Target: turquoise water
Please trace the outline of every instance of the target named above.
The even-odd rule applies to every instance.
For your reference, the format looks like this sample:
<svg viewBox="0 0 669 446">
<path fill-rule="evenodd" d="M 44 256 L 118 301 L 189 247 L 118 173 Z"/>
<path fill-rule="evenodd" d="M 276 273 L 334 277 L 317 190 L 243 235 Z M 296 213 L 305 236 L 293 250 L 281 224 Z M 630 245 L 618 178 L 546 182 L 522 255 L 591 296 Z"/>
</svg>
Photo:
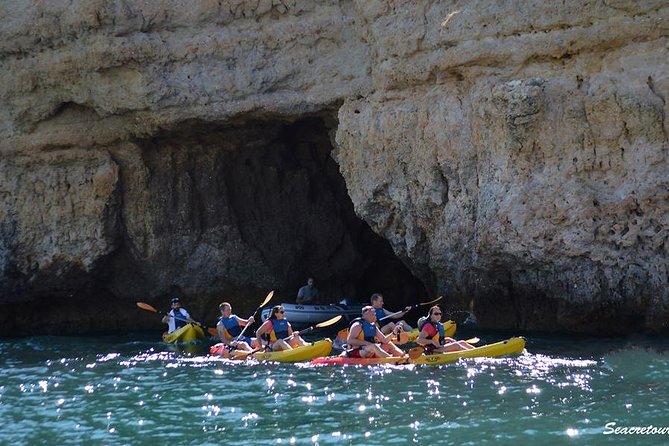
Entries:
<svg viewBox="0 0 669 446">
<path fill-rule="evenodd" d="M 173 445 L 219 445 L 224 444 L 271 445 L 284 444 L 314 445 L 335 444 L 369 445 L 440 444 L 476 445 L 497 444 L 530 445 L 541 444 L 669 444 L 669 435 L 604 435 L 606 423 L 615 422 L 615 427 L 646 426 L 669 427 L 669 359 L 666 339 L 635 338 L 610 340 L 528 336 L 528 353 L 515 358 L 470 360 L 447 366 L 310 367 L 302 365 L 231 364 L 225 361 L 176 351 L 146 335 L 122 337 L 73 338 L 45 337 L 0 340 L 0 444 L 5 445 L 108 445 L 168 444 Z M 480 336 L 487 342 L 502 339 L 499 335 Z"/>
</svg>

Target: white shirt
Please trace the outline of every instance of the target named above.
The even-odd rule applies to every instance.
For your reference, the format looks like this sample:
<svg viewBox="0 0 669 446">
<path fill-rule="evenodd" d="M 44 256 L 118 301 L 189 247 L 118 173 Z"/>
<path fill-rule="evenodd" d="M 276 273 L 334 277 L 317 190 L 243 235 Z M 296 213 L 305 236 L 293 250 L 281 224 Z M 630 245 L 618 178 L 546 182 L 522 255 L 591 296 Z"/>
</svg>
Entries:
<svg viewBox="0 0 669 446">
<path fill-rule="evenodd" d="M 168 323 L 168 332 L 170 333 L 176 330 L 176 326 L 175 319 L 174 317 L 170 317 Z M 191 317 L 189 314 L 184 308 L 180 308 L 180 314 L 178 317 L 185 320 Z M 175 316 L 174 309 L 173 309 L 167 314 L 170 314 L 170 316 Z"/>
</svg>

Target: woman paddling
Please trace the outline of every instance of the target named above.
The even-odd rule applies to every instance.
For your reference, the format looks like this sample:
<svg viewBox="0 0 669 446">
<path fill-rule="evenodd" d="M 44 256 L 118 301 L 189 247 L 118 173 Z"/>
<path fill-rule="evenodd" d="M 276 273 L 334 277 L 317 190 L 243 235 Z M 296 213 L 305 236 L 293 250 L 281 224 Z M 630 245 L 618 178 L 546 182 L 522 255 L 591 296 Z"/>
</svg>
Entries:
<svg viewBox="0 0 669 446">
<path fill-rule="evenodd" d="M 419 345 L 423 346 L 426 354 L 445 353 L 445 352 L 466 350 L 476 348 L 465 341 L 457 341 L 452 338 L 445 336 L 445 331 L 444 326 L 441 322 L 442 313 L 439 306 L 435 305 L 429 309 L 427 318 L 423 321 L 419 323 L 419 336 L 416 341 Z"/>
<path fill-rule="evenodd" d="M 283 307 L 279 305 L 271 309 L 269 317 L 260 327 L 256 332 L 257 339 L 265 339 L 268 343 L 267 348 L 271 351 L 276 351 L 289 350 L 293 348 L 308 345 L 300 336 L 298 331 L 293 331 L 290 323 L 285 318 L 285 311 Z"/>
</svg>

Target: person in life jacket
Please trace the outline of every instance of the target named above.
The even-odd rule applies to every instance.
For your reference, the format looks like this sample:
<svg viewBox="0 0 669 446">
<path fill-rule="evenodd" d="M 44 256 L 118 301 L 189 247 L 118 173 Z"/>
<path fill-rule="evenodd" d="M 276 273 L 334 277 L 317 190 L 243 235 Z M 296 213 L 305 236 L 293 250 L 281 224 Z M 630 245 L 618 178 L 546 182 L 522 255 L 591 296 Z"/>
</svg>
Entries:
<svg viewBox="0 0 669 446">
<path fill-rule="evenodd" d="M 411 331 L 412 327 L 403 320 L 396 322 L 397 323 L 389 321 L 389 319 L 394 319 L 396 320 L 404 316 L 407 312 L 411 310 L 411 306 L 408 306 L 400 313 L 382 321 L 383 318 L 392 314 L 393 313 L 383 308 L 384 303 L 383 296 L 378 293 L 373 293 L 370 299 L 371 305 L 374 309 L 378 323 L 379 323 L 383 334 L 388 334 L 394 331 L 397 326 L 401 326 L 404 331 Z"/>
<path fill-rule="evenodd" d="M 264 339 L 267 343 L 267 348 L 271 351 L 276 351 L 289 350 L 298 347 L 308 345 L 300 336 L 298 331 L 293 331 L 290 323 L 285 318 L 285 309 L 279 305 L 271 309 L 269 317 L 259 328 L 256 332 L 256 336 L 259 340 Z"/>
<path fill-rule="evenodd" d="M 404 352 L 391 342 L 392 334 L 385 335 L 378 326 L 376 312 L 373 306 L 363 306 L 361 317 L 353 320 L 350 325 L 347 343 L 350 348 L 346 352 L 346 356 L 350 357 L 369 358 L 382 358 L 392 356 L 403 356 Z M 395 334 L 401 329 L 398 325 Z"/>
<path fill-rule="evenodd" d="M 189 323 L 200 325 L 199 323 L 192 319 L 188 312 L 183 308 L 181 308 L 180 300 L 177 296 L 171 299 L 171 309 L 162 319 L 162 323 L 167 324 L 168 326 L 168 333 L 171 333 L 175 331 Z"/>
<path fill-rule="evenodd" d="M 219 309 L 221 314 L 216 328 L 220 339 L 228 347 L 227 351 L 235 350 L 248 351 L 252 351 L 260 346 L 257 340 L 246 335 L 239 337 L 245 326 L 252 324 L 255 320 L 253 315 L 246 320 L 232 314 L 232 308 L 229 302 L 224 302 L 219 305 Z M 223 353 L 226 349 L 221 350 Z"/>
<path fill-rule="evenodd" d="M 457 341 L 452 338 L 445 336 L 445 328 L 441 321 L 442 313 L 441 309 L 437 304 L 429 309 L 428 316 L 418 323 L 420 332 L 416 342 L 425 348 L 425 354 L 446 353 L 444 352 L 465 350 L 474 348 L 475 347 L 464 341 Z"/>
</svg>

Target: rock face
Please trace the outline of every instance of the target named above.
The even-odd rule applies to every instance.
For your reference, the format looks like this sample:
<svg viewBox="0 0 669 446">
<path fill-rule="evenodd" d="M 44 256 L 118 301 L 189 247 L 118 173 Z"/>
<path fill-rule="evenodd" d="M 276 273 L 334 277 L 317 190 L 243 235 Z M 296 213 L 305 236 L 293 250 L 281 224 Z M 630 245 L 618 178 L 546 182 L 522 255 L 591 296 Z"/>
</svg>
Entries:
<svg viewBox="0 0 669 446">
<path fill-rule="evenodd" d="M 424 2 L 378 1 L 320 2 L 281 0 L 144 3 L 95 0 L 22 4 L 0 3 L 0 71 L 4 74 L 0 89 L 0 303 L 6 311 L 5 333 L 27 326 L 58 330 L 65 324 L 41 319 L 32 309 L 36 303 L 72 311 L 83 305 L 92 309 L 77 319 L 81 332 L 97 327 L 100 301 L 113 316 L 104 329 L 126 328 L 146 317 L 120 309 L 143 296 L 156 299 L 180 292 L 204 309 L 231 295 L 236 307 L 252 307 L 261 290 L 298 287 L 306 274 L 315 274 L 329 297 L 351 293 L 362 297 L 374 288 L 393 294 L 394 304 L 410 302 L 424 285 L 430 295 L 446 292 L 450 309 L 473 309 L 483 327 L 601 333 L 666 330 L 669 317 L 668 265 L 669 185 L 666 95 L 669 91 L 669 6 L 664 1 L 546 2 L 499 3 L 480 1 Z M 412 275 L 368 229 L 367 224 L 385 240 Z"/>
</svg>

